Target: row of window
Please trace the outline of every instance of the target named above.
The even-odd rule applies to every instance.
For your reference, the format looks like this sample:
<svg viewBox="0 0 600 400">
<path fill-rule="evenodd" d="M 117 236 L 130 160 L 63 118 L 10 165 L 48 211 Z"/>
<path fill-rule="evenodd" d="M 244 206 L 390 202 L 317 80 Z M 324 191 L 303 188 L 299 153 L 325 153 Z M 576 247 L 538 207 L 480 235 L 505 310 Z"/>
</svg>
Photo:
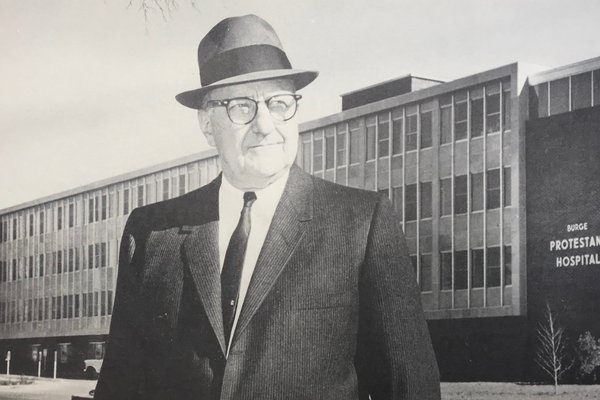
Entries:
<svg viewBox="0 0 600 400">
<path fill-rule="evenodd" d="M 595 70 L 550 81 L 535 85 L 530 93 L 530 112 L 533 118 L 540 118 L 589 107 L 600 105 L 600 70 Z"/>
<path fill-rule="evenodd" d="M 12 259 L 11 262 L 7 261 L 0 261 L 0 282 L 16 281 L 16 280 L 77 271 L 81 269 L 91 268 L 107 267 L 110 258 L 108 242 L 102 242 L 88 245 L 87 258 L 84 254 L 83 248 L 71 248 L 38 255 L 38 262 L 36 266 L 34 256 L 27 257 L 27 264 L 19 263 L 17 259 Z"/>
<path fill-rule="evenodd" d="M 510 246 L 503 246 L 504 258 L 504 268 L 502 268 L 501 261 L 501 247 L 496 246 L 483 249 L 470 249 L 470 260 L 468 250 L 463 250 L 451 252 L 442 252 L 440 255 L 440 285 L 441 290 L 453 290 L 473 288 L 494 287 L 499 287 L 501 283 L 502 270 L 504 271 L 503 278 L 504 285 L 511 285 L 512 281 L 512 255 Z"/>
<path fill-rule="evenodd" d="M 432 147 L 433 142 L 434 108 L 431 103 L 409 106 L 365 117 L 364 135 L 360 120 L 353 120 L 314 131 L 312 137 L 308 134 L 303 134 L 302 151 L 302 162 L 305 170 L 310 171 L 312 163 L 312 173 L 362 162 L 360 149 L 365 149 L 364 160 L 369 161 L 389 156 L 402 154 L 403 150 L 410 151 Z M 496 82 L 469 90 L 464 90 L 440 98 L 439 113 L 440 144 L 445 144 L 457 140 L 480 137 L 485 133 L 490 134 L 510 129 L 511 123 L 511 98 L 509 82 Z"/>
<path fill-rule="evenodd" d="M 120 193 L 118 190 L 110 195 L 104 194 L 88 198 L 87 211 L 87 218 L 82 221 L 77 221 L 76 203 L 72 202 L 65 206 L 56 206 L 54 215 L 47 215 L 43 209 L 36 214 L 32 213 L 27 216 L 27 225 L 20 236 L 19 231 L 19 219 L 16 217 L 2 221 L 0 225 L 0 242 L 6 242 L 10 240 L 16 240 L 25 235 L 30 236 L 41 235 L 47 232 L 46 219 L 49 216 L 58 232 L 66 227 L 71 228 L 79 224 L 96 222 L 106 220 L 120 214 L 121 209 L 117 206 L 120 202 Z M 160 191 L 163 200 L 169 199 L 172 192 L 176 197 L 186 193 L 186 174 L 181 174 L 176 178 L 164 178 L 160 186 Z M 136 188 L 137 200 L 137 208 L 149 203 L 150 184 L 144 185 L 139 184 Z M 123 192 L 122 215 L 128 215 L 132 208 L 131 200 L 132 194 L 129 188 L 125 188 Z M 158 185 L 156 197 L 158 199 Z M 36 218 L 38 222 L 36 232 Z"/>
<path fill-rule="evenodd" d="M 490 210 L 511 205 L 511 188 L 510 167 L 504 167 L 503 172 L 503 182 L 504 190 L 501 192 L 500 181 L 500 169 L 494 169 L 479 173 L 470 174 L 471 182 L 469 193 L 468 175 L 454 176 L 454 186 L 451 178 L 440 179 L 440 216 L 451 215 L 454 208 L 454 214 L 463 214 L 468 212 L 470 203 L 471 213 L 485 209 Z M 432 217 L 432 182 L 422 182 L 418 184 L 409 184 L 404 187 L 405 202 L 403 211 L 402 196 L 403 187 L 393 187 L 391 193 L 391 198 L 397 212 L 401 217 L 403 212 L 404 221 L 413 221 Z M 389 196 L 389 192 L 386 188 L 378 192 Z"/>
<path fill-rule="evenodd" d="M 107 291 L 98 291 L 80 294 L 76 294 L 7 302 L 0 302 L 0 323 L 13 323 L 76 318 L 102 316 L 111 315 L 113 304 L 113 293 L 111 289 Z"/>
</svg>

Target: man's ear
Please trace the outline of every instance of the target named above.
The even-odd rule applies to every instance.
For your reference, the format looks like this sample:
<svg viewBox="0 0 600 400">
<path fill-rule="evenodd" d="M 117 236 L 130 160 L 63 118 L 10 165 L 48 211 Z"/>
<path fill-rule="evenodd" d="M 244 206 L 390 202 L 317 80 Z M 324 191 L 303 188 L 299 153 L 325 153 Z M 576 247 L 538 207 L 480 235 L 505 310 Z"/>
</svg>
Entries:
<svg viewBox="0 0 600 400">
<path fill-rule="evenodd" d="M 201 130 L 205 136 L 207 141 L 210 146 L 215 147 L 215 143 L 214 138 L 212 131 L 212 126 L 208 110 L 202 109 L 198 109 L 198 113 L 197 113 L 199 124 Z"/>
</svg>

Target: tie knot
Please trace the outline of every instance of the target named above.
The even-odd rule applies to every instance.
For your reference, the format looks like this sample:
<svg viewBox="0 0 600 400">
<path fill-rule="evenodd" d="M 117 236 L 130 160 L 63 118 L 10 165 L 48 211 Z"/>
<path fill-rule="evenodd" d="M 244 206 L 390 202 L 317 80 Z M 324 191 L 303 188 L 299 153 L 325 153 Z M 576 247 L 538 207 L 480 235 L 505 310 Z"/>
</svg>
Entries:
<svg viewBox="0 0 600 400">
<path fill-rule="evenodd" d="M 243 196 L 244 202 L 244 207 L 251 207 L 253 203 L 257 198 L 255 192 L 245 192 Z"/>
</svg>

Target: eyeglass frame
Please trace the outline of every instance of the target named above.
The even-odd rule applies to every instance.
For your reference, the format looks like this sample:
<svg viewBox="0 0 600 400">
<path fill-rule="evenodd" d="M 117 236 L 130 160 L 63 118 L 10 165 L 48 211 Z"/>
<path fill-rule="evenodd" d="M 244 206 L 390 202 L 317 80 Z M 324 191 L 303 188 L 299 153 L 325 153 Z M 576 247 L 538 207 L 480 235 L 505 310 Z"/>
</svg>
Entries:
<svg viewBox="0 0 600 400">
<path fill-rule="evenodd" d="M 302 97 L 302 95 L 295 93 L 283 93 L 274 95 L 266 99 L 260 101 L 249 97 L 235 97 L 226 99 L 216 100 L 206 100 L 206 107 L 225 107 L 226 112 L 230 121 L 235 124 L 243 126 L 252 123 L 255 119 L 258 113 L 258 103 L 263 101 L 269 110 L 269 113 L 272 117 L 273 115 L 268 107 L 269 101 L 279 96 L 291 96 L 294 100 L 295 104 L 295 108 L 293 114 L 289 117 L 283 120 L 277 119 L 275 121 L 285 122 L 290 120 L 296 115 L 298 108 L 298 102 Z M 254 114 L 248 122 L 244 123 L 235 122 L 230 115 L 228 105 L 232 100 L 249 100 L 255 103 L 255 109 Z"/>
</svg>

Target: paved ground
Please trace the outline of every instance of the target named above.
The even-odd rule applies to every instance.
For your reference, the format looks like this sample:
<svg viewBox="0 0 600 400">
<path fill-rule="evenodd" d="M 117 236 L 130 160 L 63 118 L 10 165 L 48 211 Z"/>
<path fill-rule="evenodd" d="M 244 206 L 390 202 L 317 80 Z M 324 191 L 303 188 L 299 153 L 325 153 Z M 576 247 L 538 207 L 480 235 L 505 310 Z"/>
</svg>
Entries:
<svg viewBox="0 0 600 400">
<path fill-rule="evenodd" d="M 564 385 L 559 387 L 559 396 L 554 396 L 552 386 L 536 385 L 524 385 L 509 383 L 442 383 L 442 400 L 460 400 L 464 399 L 481 400 L 577 400 L 600 399 L 600 385 L 581 386 L 575 385 Z M 95 386 L 96 381 L 56 379 L 58 380 L 42 380 L 26 385 L 4 386 L 0 385 L 0 400 L 70 400 L 72 395 L 85 395 Z"/>
<path fill-rule="evenodd" d="M 95 387 L 96 381 L 59 379 L 55 380 L 47 379 L 37 381 L 30 384 L 5 386 L 0 384 L 0 400 L 70 400 L 72 395 L 87 395 L 91 389 Z"/>
</svg>

